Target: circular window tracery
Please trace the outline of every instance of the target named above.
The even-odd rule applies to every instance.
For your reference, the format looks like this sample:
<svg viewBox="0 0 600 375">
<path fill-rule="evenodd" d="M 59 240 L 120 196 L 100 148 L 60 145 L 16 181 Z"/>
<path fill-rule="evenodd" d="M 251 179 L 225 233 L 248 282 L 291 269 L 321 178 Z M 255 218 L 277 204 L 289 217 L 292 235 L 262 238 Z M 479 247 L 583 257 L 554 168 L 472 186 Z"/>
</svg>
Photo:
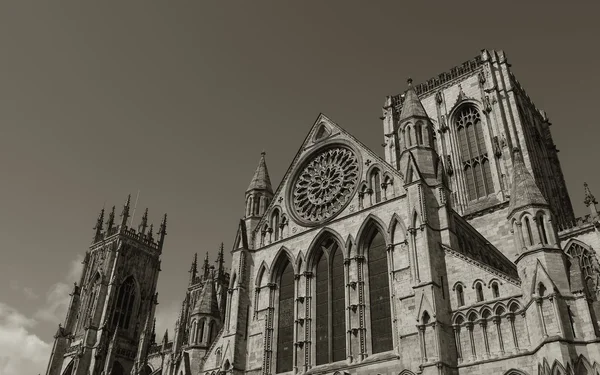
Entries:
<svg viewBox="0 0 600 375">
<path fill-rule="evenodd" d="M 359 162 L 357 156 L 351 149 L 341 146 L 336 146 L 324 150 L 312 157 L 297 176 L 292 186 L 291 202 L 296 218 L 306 224 L 317 224 L 334 217 L 348 204 L 358 184 L 359 172 Z"/>
</svg>

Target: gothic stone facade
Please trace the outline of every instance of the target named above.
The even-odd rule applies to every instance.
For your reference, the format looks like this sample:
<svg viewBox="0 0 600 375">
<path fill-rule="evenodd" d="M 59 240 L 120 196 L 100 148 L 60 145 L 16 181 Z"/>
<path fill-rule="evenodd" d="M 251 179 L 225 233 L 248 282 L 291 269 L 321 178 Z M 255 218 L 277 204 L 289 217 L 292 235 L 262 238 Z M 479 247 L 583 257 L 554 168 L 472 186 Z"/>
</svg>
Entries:
<svg viewBox="0 0 600 375">
<path fill-rule="evenodd" d="M 100 218 L 96 236 L 86 259 L 86 266 L 63 328 L 59 327 L 47 375 L 129 374 L 196 375 L 237 374 L 432 374 L 441 375 L 500 374 L 509 375 L 600 374 L 599 267 L 596 252 L 600 247 L 600 222 L 595 199 L 586 185 L 586 203 L 591 213 L 582 219 L 574 216 L 546 114 L 536 108 L 511 71 L 504 52 L 483 50 L 478 57 L 414 87 L 411 82 L 403 94 L 386 98 L 382 114 L 384 159 L 325 116 L 320 114 L 276 190 L 272 189 L 264 154 L 246 192 L 246 206 L 233 244 L 231 270 L 225 273 L 222 247 L 216 267 L 192 263 L 189 283 L 172 341 L 167 332 L 159 344 L 151 323 L 154 314 L 156 277 L 166 226 L 166 217 L 157 242 L 146 233 L 146 220 L 138 231 L 127 228 L 128 203 L 121 226 L 105 228 Z"/>
</svg>

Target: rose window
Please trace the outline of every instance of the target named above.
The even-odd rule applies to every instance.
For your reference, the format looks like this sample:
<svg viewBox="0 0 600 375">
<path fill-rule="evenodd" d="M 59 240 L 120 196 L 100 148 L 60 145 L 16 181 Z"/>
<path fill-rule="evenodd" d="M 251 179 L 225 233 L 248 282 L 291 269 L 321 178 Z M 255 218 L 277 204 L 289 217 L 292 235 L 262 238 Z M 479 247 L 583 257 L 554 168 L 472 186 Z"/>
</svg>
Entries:
<svg viewBox="0 0 600 375">
<path fill-rule="evenodd" d="M 304 222 L 314 224 L 318 223 L 331 218 L 341 211 L 349 201 L 358 183 L 359 165 L 356 155 L 349 149 L 341 147 L 336 147 L 325 150 L 309 161 L 305 168 L 299 173 L 293 186 L 292 203 L 297 218 Z"/>
</svg>

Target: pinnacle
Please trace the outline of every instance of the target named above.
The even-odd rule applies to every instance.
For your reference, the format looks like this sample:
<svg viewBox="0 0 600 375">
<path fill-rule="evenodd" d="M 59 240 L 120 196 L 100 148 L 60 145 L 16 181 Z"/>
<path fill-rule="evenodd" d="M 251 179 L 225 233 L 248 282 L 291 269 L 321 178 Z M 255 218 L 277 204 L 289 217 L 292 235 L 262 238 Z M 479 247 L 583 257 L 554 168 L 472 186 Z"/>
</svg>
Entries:
<svg viewBox="0 0 600 375">
<path fill-rule="evenodd" d="M 256 190 L 265 190 L 269 192 L 269 193 L 273 193 L 269 175 L 265 159 L 266 154 L 264 150 L 261 153 L 261 157 L 259 163 L 248 188 L 247 191 Z"/>
<path fill-rule="evenodd" d="M 593 204 L 594 205 L 598 204 L 597 200 L 591 192 L 591 191 L 587 183 L 588 182 L 584 182 L 584 186 L 585 194 L 584 204 L 588 207 Z"/>
<path fill-rule="evenodd" d="M 428 118 L 427 114 L 412 84 L 413 80 L 410 77 L 407 81 L 408 85 L 408 88 L 405 93 L 404 100 L 398 122 L 401 122 L 412 117 L 421 117 Z"/>
<path fill-rule="evenodd" d="M 514 148 L 513 153 L 513 175 L 509 208 L 509 216 L 517 209 L 532 205 L 542 205 L 547 206 L 548 204 L 537 185 L 535 180 L 528 170 L 524 162 L 522 154 L 519 148 Z"/>
</svg>

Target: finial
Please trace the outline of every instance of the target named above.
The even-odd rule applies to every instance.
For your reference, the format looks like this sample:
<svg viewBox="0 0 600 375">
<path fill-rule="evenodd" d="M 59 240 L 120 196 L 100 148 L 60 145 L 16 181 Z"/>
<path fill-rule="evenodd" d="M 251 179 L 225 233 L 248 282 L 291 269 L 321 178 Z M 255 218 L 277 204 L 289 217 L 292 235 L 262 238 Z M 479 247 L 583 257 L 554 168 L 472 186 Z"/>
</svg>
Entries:
<svg viewBox="0 0 600 375">
<path fill-rule="evenodd" d="M 108 233 L 113 228 L 114 224 L 115 210 L 115 206 L 113 206 L 108 218 L 107 225 L 107 231 L 108 235 L 110 235 L 110 233 Z"/>
<path fill-rule="evenodd" d="M 95 232 L 94 242 L 96 242 L 100 239 L 102 230 L 103 230 L 104 219 L 104 215 L 105 211 L 103 207 L 98 217 L 96 224 L 94 228 Z"/>
<path fill-rule="evenodd" d="M 218 265 L 218 275 L 220 276 L 224 274 L 224 243 L 222 242 L 219 249 L 218 257 L 216 261 L 216 262 Z"/>
<path fill-rule="evenodd" d="M 131 195 L 129 194 L 127 198 L 127 200 L 120 215 L 121 219 L 121 226 L 124 227 L 126 226 L 127 221 L 129 217 L 130 203 L 131 199 Z"/>
<path fill-rule="evenodd" d="M 195 281 L 197 277 L 197 253 L 195 253 L 194 256 L 190 271 L 190 285 L 192 285 Z"/>
<path fill-rule="evenodd" d="M 153 241 L 153 224 L 150 224 L 148 234 L 147 232 L 147 237 L 149 241 Z"/>
<path fill-rule="evenodd" d="M 261 151 L 261 155 L 264 156 L 266 155 L 266 151 L 264 149 Z"/>
<path fill-rule="evenodd" d="M 598 204 L 597 200 L 591 192 L 591 191 L 587 182 L 584 182 L 584 186 L 585 196 L 584 203 L 588 208 L 590 205 L 594 205 Z"/>
<path fill-rule="evenodd" d="M 164 238 L 167 234 L 166 230 L 167 224 L 167 214 L 165 214 L 161 223 L 160 228 L 158 234 L 160 235 L 159 240 L 159 245 L 161 248 L 164 242 Z"/>
<path fill-rule="evenodd" d="M 139 232 L 143 235 L 144 235 L 147 228 L 148 214 L 148 208 L 146 208 L 144 214 L 143 214 L 140 226 L 138 228 L 138 232 Z"/>
<path fill-rule="evenodd" d="M 209 263 L 209 255 L 207 251 L 203 266 L 203 277 L 204 279 L 208 279 L 209 277 L 210 268 Z"/>
</svg>

